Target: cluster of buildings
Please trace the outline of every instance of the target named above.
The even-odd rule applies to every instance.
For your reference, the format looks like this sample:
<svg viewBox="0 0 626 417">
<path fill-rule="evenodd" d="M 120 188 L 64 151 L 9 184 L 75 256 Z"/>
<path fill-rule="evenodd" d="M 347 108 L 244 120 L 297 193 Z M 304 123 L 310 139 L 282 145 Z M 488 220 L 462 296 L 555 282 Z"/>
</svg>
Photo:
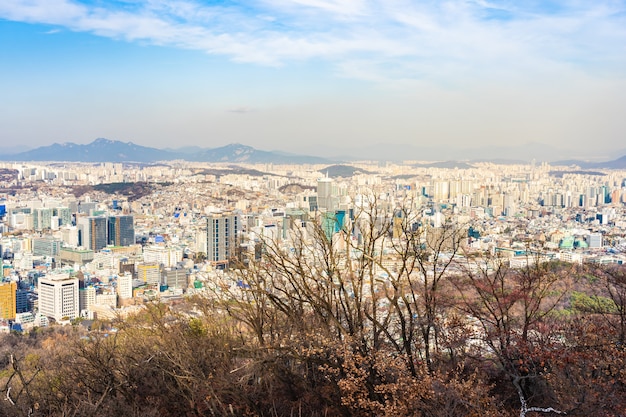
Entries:
<svg viewBox="0 0 626 417">
<path fill-rule="evenodd" d="M 311 240 L 310 223 L 317 222 L 330 241 L 339 233 L 348 233 L 357 248 L 364 236 L 357 226 L 364 216 L 375 224 L 389 224 L 389 242 L 403 238 L 403 230 L 397 226 L 409 215 L 413 230 L 425 230 L 425 240 L 451 223 L 463 231 L 463 252 L 506 254 L 512 266 L 523 266 L 529 250 L 570 262 L 622 263 L 626 256 L 626 172 L 579 172 L 566 167 L 479 164 L 467 169 L 426 167 L 414 163 L 396 164 L 356 164 L 357 171 L 343 177 L 332 176 L 332 167 L 310 166 L 251 166 L 249 171 L 210 170 L 211 166 L 178 161 L 157 166 L 123 166 L 119 164 L 0 164 L 4 176 L 0 188 L 0 253 L 2 260 L 0 291 L 0 317 L 6 321 L 2 328 L 40 326 L 56 322 L 119 316 L 138 309 L 147 299 L 176 300 L 184 295 L 237 284 L 229 275 L 234 263 L 240 265 L 263 256 L 263 241 L 269 239 L 293 251 L 293 235 Z M 92 190 L 77 197 L 73 187 L 142 181 L 151 186 L 151 194 L 135 198 Z"/>
</svg>

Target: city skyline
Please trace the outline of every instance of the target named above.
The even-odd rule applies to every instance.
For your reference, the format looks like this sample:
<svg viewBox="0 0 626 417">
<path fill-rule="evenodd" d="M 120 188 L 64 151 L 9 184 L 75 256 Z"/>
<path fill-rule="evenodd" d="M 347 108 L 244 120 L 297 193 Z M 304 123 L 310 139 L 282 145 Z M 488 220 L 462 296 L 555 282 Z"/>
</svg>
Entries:
<svg viewBox="0 0 626 417">
<path fill-rule="evenodd" d="M 531 2 L 521 5 L 510 2 L 438 2 L 373 1 L 273 0 L 245 2 L 141 1 L 5 1 L 0 6 L 0 84 L 4 94 L 0 115 L 2 148 L 17 146 L 37 147 L 59 142 L 89 143 L 98 136 L 160 148 L 196 145 L 211 148 L 237 142 L 265 150 L 280 150 L 326 156 L 320 149 L 345 151 L 357 145 L 374 147 L 382 143 L 418 146 L 438 145 L 487 147 L 509 143 L 538 143 L 558 148 L 580 149 L 580 155 L 609 156 L 622 146 L 626 122 L 620 114 L 626 103 L 626 3 L 622 1 L 579 2 Z"/>
</svg>

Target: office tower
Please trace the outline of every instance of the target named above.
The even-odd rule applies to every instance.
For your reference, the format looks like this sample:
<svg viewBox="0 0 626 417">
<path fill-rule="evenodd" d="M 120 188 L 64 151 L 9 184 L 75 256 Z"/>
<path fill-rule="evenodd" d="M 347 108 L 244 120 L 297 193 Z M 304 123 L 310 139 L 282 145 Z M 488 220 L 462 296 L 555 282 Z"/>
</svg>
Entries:
<svg viewBox="0 0 626 417">
<path fill-rule="evenodd" d="M 232 257 L 236 256 L 236 239 L 239 231 L 240 223 L 239 215 L 223 215 L 221 216 L 211 216 L 206 219 L 206 236 L 207 260 L 218 266 L 226 266 Z"/>
<path fill-rule="evenodd" d="M 175 288 L 186 289 L 188 286 L 188 276 L 186 270 L 182 269 L 169 269 L 164 271 L 163 278 L 163 283 L 170 288 Z"/>
<path fill-rule="evenodd" d="M 70 278 L 68 274 L 50 274 L 39 279 L 38 289 L 39 299 L 39 311 L 41 314 L 54 319 L 58 321 L 77 318 L 79 315 L 79 286 L 77 278 Z"/>
<path fill-rule="evenodd" d="M 17 286 L 16 282 L 10 281 L 12 282 L 4 282 L 0 283 L 0 318 L 7 319 L 15 319 L 16 311 L 16 296 Z"/>
<path fill-rule="evenodd" d="M 146 263 L 137 265 L 137 276 L 139 280 L 151 286 L 157 286 L 160 284 L 161 276 L 161 272 L 160 265 L 156 263 Z"/>
<path fill-rule="evenodd" d="M 118 216 L 112 216 L 108 217 L 108 244 L 116 246 L 129 246 L 135 243 L 134 224 L 134 219 L 132 215 L 122 215 Z"/>
<path fill-rule="evenodd" d="M 91 216 L 79 218 L 77 222 L 79 229 L 79 242 L 81 246 L 94 251 L 98 251 L 107 246 L 107 218 L 102 216 Z"/>
<path fill-rule="evenodd" d="M 16 313 L 22 313 L 30 311 L 29 304 L 29 297 L 30 291 L 26 289 L 18 288 L 16 291 Z"/>
<path fill-rule="evenodd" d="M 89 311 L 91 306 L 93 306 L 96 302 L 96 288 L 92 286 L 87 287 L 79 289 L 79 312 L 85 311 Z"/>
<path fill-rule="evenodd" d="M 117 285 L 116 289 L 118 297 L 123 300 L 132 298 L 132 274 L 123 274 L 118 276 L 117 281 Z"/>
<path fill-rule="evenodd" d="M 62 241 L 48 236 L 49 237 L 38 238 L 34 238 L 32 242 L 33 248 L 33 255 L 37 256 L 41 256 L 54 257 L 58 255 L 60 250 Z"/>
</svg>

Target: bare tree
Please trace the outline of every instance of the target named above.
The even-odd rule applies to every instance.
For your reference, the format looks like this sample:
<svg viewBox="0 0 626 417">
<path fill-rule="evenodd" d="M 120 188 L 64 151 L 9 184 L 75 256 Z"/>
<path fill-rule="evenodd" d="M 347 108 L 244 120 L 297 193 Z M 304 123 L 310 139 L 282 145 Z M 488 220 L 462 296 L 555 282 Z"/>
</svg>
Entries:
<svg viewBox="0 0 626 417">
<path fill-rule="evenodd" d="M 625 346 L 626 340 L 626 267 L 622 265 L 602 265 L 586 264 L 586 269 L 594 276 L 599 278 L 602 291 L 597 291 L 594 298 L 596 305 L 593 312 L 601 314 L 606 317 L 609 325 L 613 328 L 616 335 L 616 343 L 620 346 Z M 603 303 L 603 297 L 607 297 L 612 302 L 609 304 Z"/>
<path fill-rule="evenodd" d="M 545 391 L 541 392 L 545 378 L 549 355 L 543 355 L 551 350 L 550 345 L 555 342 L 553 329 L 545 325 L 547 316 L 552 312 L 567 292 L 557 285 L 560 281 L 553 263 L 543 262 L 539 255 L 528 259 L 526 266 L 520 269 L 510 269 L 502 258 L 496 257 L 482 263 L 475 263 L 466 269 L 464 279 L 455 282 L 461 302 L 458 308 L 472 318 L 477 326 L 477 341 L 474 346 L 479 360 L 488 362 L 492 357 L 496 368 L 503 372 L 512 383 L 520 402 L 520 416 L 524 416 L 529 412 L 543 412 L 562 413 L 551 407 L 532 407 L 527 404 L 529 396 L 549 396 Z"/>
</svg>

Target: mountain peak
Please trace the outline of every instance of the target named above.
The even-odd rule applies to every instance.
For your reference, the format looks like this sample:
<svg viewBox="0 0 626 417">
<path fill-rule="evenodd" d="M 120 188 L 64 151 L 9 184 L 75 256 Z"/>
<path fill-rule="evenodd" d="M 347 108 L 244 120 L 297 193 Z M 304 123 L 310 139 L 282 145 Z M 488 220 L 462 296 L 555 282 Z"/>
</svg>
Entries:
<svg viewBox="0 0 626 417">
<path fill-rule="evenodd" d="M 249 150 L 253 150 L 255 149 L 250 146 L 244 145 L 240 143 L 232 143 L 221 147 L 224 149 L 236 149 Z"/>
<path fill-rule="evenodd" d="M 97 138 L 90 144 L 88 145 L 110 145 L 118 143 L 122 143 L 117 141 L 116 141 L 105 138 Z"/>
</svg>

